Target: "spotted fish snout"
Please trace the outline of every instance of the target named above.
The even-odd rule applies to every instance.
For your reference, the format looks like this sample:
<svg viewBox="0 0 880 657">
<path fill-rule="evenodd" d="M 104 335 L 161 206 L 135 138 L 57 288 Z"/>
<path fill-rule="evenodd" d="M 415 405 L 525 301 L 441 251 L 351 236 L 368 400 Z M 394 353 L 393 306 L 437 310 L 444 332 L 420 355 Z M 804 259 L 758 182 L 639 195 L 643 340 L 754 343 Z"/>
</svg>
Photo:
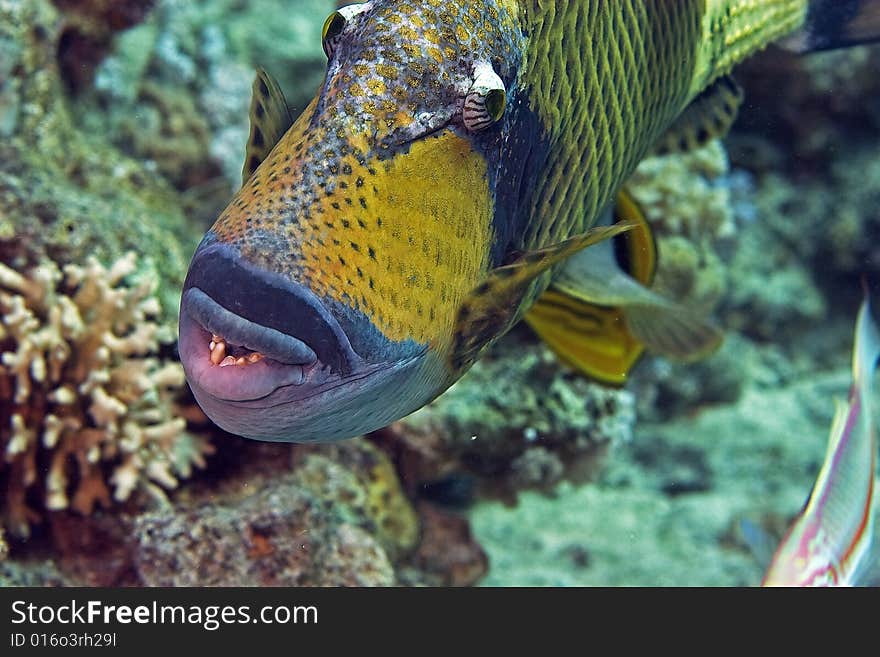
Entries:
<svg viewBox="0 0 880 657">
<path fill-rule="evenodd" d="M 506 113 L 506 87 L 514 76 L 513 20 L 492 2 L 392 2 L 376 0 L 338 11 L 325 25 L 324 44 L 329 60 L 326 82 L 310 106 L 285 131 L 268 129 L 268 117 L 288 117 L 282 97 L 263 71 L 254 87 L 263 128 L 252 130 L 252 141 L 278 135 L 273 148 L 256 143 L 245 169 L 246 183 L 218 219 L 194 257 L 182 296 L 180 331 L 181 358 L 198 401 L 211 418 L 227 430 L 247 437 L 302 442 L 349 437 L 379 428 L 419 408 L 445 390 L 460 373 L 452 371 L 449 356 L 459 307 L 489 269 L 494 236 L 492 178 L 486 155 L 504 141 L 497 127 Z"/>
</svg>

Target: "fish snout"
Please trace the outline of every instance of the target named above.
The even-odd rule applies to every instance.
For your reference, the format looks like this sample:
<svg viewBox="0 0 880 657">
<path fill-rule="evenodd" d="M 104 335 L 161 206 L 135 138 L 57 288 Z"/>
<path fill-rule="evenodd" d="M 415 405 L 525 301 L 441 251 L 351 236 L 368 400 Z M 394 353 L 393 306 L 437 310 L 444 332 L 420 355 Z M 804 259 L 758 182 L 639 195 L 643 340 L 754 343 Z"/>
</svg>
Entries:
<svg viewBox="0 0 880 657">
<path fill-rule="evenodd" d="M 179 355 L 195 398 L 209 417 L 223 429 L 248 438 L 277 441 L 310 442 L 347 438 L 383 427 L 427 402 L 431 392 L 423 382 L 435 378 L 441 364 L 425 345 L 408 340 L 403 342 L 388 339 L 364 313 L 321 298 L 302 283 L 250 263 L 231 245 L 206 240 L 193 257 L 181 301 L 179 332 Z"/>
<path fill-rule="evenodd" d="M 245 401 L 260 398 L 285 385 L 298 385 L 319 374 L 345 376 L 357 368 L 359 359 L 341 326 L 317 296 L 305 287 L 278 274 L 266 271 L 244 259 L 228 246 L 215 243 L 199 248 L 192 261 L 181 301 L 180 328 L 180 353 L 189 381 L 215 397 L 232 401 Z"/>
</svg>

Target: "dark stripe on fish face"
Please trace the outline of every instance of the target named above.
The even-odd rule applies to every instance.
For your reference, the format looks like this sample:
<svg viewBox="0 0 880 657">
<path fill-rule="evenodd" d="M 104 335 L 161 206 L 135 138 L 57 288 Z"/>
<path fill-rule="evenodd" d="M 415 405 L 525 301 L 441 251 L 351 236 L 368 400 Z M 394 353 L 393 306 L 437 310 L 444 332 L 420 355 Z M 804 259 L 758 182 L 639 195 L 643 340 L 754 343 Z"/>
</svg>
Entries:
<svg viewBox="0 0 880 657">
<path fill-rule="evenodd" d="M 491 256 L 493 268 L 503 265 L 510 254 L 528 250 L 523 241 L 528 223 L 533 220 L 532 211 L 536 187 L 546 164 L 550 146 L 547 137 L 548 131 L 543 127 L 539 118 L 530 107 L 527 95 L 524 90 L 514 90 L 511 96 L 509 112 L 504 132 L 503 146 L 495 158 L 490 170 L 497 172 L 494 177 L 495 203 L 493 224 L 496 236 Z"/>
</svg>

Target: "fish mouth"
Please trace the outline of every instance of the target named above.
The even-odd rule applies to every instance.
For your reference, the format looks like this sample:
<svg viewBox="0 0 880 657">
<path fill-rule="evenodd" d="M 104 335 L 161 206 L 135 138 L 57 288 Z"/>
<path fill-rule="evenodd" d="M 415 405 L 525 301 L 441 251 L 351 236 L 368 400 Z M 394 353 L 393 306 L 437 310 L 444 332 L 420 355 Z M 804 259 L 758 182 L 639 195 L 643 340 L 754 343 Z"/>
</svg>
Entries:
<svg viewBox="0 0 880 657">
<path fill-rule="evenodd" d="M 265 397 L 281 387 L 302 385 L 310 374 L 324 370 L 312 349 L 302 341 L 246 319 L 227 310 L 198 288 L 190 288 L 184 295 L 182 302 L 187 311 L 181 315 L 180 338 L 181 358 L 190 381 L 216 399 L 230 402 L 255 400 Z"/>
<path fill-rule="evenodd" d="M 262 399 L 283 387 L 301 387 L 303 396 L 321 385 L 349 376 L 365 364 L 353 350 L 342 328 L 317 297 L 305 288 L 250 264 L 223 246 L 216 245 L 196 251 L 181 301 L 179 350 L 189 382 L 216 399 L 229 402 L 244 402 Z"/>
<path fill-rule="evenodd" d="M 253 439 L 292 442 L 315 442 L 347 438 L 382 427 L 421 405 L 425 369 L 438 367 L 423 344 L 387 345 L 380 358 L 365 359 L 355 351 L 340 321 L 330 312 L 327 305 L 303 286 L 248 263 L 227 246 L 217 244 L 200 247 L 193 259 L 182 296 L 179 326 L 179 353 L 187 379 L 199 405 L 218 426 L 232 433 Z M 356 323 L 349 330 L 365 333 L 364 324 Z M 374 336 L 372 346 L 379 344 Z"/>
</svg>

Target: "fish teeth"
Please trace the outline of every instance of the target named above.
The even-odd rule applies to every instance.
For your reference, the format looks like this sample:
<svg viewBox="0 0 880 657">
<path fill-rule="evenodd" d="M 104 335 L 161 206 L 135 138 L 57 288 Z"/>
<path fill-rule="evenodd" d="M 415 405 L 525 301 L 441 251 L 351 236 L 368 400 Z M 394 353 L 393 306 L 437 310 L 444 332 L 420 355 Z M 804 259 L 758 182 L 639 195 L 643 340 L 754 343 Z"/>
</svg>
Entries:
<svg viewBox="0 0 880 657">
<path fill-rule="evenodd" d="M 227 344 L 224 338 L 213 333 L 209 346 L 210 354 L 210 359 L 213 365 L 218 365 L 221 367 L 226 367 L 231 365 L 244 366 L 254 364 L 263 360 L 264 356 L 258 352 L 252 352 L 244 356 L 235 357 L 231 355 L 227 355 Z"/>
<path fill-rule="evenodd" d="M 212 340 L 210 344 L 210 359 L 213 365 L 217 365 L 221 364 L 226 356 L 226 343 L 223 339 L 216 335 L 212 336 Z"/>
</svg>

